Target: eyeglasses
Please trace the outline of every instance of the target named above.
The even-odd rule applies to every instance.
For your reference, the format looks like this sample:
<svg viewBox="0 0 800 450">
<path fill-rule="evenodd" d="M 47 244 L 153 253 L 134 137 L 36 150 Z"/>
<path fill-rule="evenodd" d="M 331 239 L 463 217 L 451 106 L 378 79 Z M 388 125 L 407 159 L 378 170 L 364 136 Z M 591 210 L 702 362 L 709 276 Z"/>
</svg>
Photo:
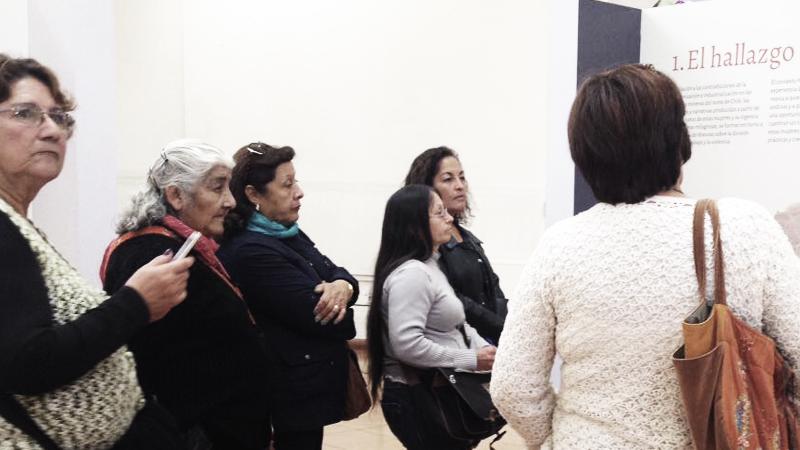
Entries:
<svg viewBox="0 0 800 450">
<path fill-rule="evenodd" d="M 8 109 L 0 110 L 0 113 L 9 113 L 12 119 L 29 126 L 36 127 L 40 126 L 44 121 L 45 116 L 48 116 L 55 124 L 68 133 L 71 134 L 74 128 L 75 122 L 74 118 L 68 113 L 59 109 L 55 109 L 48 111 L 43 111 L 39 106 L 25 104 L 18 105 Z"/>
<path fill-rule="evenodd" d="M 432 212 L 429 213 L 429 214 L 431 218 L 438 218 L 443 220 L 447 220 L 448 218 L 452 217 L 449 213 L 446 208 L 441 208 L 436 211 Z"/>
</svg>

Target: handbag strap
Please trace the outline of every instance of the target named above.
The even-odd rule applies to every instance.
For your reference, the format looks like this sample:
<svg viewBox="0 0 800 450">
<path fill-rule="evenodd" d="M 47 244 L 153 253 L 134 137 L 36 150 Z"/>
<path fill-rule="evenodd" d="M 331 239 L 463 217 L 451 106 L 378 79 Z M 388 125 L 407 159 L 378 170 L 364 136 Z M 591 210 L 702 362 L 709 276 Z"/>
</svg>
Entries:
<svg viewBox="0 0 800 450">
<path fill-rule="evenodd" d="M 724 261 L 720 235 L 720 223 L 718 207 L 715 201 L 711 199 L 703 199 L 697 201 L 694 212 L 693 229 L 693 249 L 696 275 L 701 299 L 705 302 L 705 295 L 707 283 L 705 253 L 705 234 L 704 230 L 706 211 L 710 215 L 712 227 L 712 253 L 714 260 L 714 303 L 725 305 L 727 297 L 725 286 Z"/>
<path fill-rule="evenodd" d="M 30 416 L 22 405 L 11 395 L 3 392 L 0 396 L 0 415 L 7 421 L 31 437 L 45 450 L 60 450 L 60 448 L 38 425 Z"/>
</svg>

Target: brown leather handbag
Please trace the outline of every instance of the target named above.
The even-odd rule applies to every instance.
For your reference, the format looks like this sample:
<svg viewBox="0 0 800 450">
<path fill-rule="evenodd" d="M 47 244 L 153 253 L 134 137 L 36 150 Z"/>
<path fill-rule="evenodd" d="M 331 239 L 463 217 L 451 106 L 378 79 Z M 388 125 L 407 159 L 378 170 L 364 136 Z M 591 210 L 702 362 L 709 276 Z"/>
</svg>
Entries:
<svg viewBox="0 0 800 450">
<path fill-rule="evenodd" d="M 369 409 L 372 404 L 365 380 L 361 371 L 356 354 L 352 350 L 348 348 L 348 374 L 343 420 L 351 420 L 358 417 Z"/>
<path fill-rule="evenodd" d="M 793 396 L 794 373 L 777 349 L 773 340 L 737 318 L 727 306 L 724 276 L 724 260 L 720 237 L 719 214 L 714 200 L 699 200 L 695 208 L 693 228 L 695 269 L 702 303 L 682 322 L 684 344 L 672 355 L 695 448 L 700 449 L 800 449 L 798 411 Z M 706 283 L 706 267 L 704 245 L 704 226 L 706 211 L 710 214 L 713 230 L 714 280 L 714 302 L 710 305 L 705 301 Z"/>
</svg>

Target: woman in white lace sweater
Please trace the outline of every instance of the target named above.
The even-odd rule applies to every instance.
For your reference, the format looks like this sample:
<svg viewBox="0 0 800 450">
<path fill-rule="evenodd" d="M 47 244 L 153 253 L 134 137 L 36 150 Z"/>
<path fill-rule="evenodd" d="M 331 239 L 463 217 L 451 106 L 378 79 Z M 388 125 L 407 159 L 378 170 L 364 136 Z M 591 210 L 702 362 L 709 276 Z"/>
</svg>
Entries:
<svg viewBox="0 0 800 450">
<path fill-rule="evenodd" d="M 681 343 L 681 322 L 699 301 L 692 252 L 692 219 L 695 200 L 684 197 L 679 187 L 681 166 L 691 156 L 691 147 L 683 120 L 684 106 L 677 87 L 664 75 L 646 66 L 625 66 L 591 77 L 579 90 L 570 119 L 570 144 L 573 158 L 601 204 L 554 226 L 546 232 L 524 271 L 508 316 L 494 367 L 491 393 L 503 416 L 525 439 L 530 448 L 585 449 L 668 449 L 691 448 L 691 438 L 683 414 L 680 390 L 670 356 Z M 794 369 L 800 361 L 800 263 L 778 225 L 762 207 L 739 199 L 719 200 L 728 304 L 742 320 L 772 336 Z M 556 398 L 548 381 L 555 352 L 563 358 L 561 389 Z"/>
</svg>

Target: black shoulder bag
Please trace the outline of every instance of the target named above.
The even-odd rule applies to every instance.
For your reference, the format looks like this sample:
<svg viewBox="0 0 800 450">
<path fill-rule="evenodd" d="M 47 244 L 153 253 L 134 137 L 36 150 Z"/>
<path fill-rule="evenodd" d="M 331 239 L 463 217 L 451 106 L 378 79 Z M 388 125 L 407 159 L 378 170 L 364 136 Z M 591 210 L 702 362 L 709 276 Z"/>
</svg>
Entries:
<svg viewBox="0 0 800 450">
<path fill-rule="evenodd" d="M 424 371 L 415 368 L 420 383 L 412 390 L 417 404 L 436 425 L 453 438 L 466 441 L 479 441 L 495 435 L 490 447 L 504 436 L 505 432 L 499 432 L 507 423 L 493 404 L 489 391 L 490 373 L 461 372 L 451 368 L 438 368 Z M 462 325 L 459 329 L 468 346 L 470 341 Z M 404 365 L 408 370 L 413 368 Z"/>
</svg>

